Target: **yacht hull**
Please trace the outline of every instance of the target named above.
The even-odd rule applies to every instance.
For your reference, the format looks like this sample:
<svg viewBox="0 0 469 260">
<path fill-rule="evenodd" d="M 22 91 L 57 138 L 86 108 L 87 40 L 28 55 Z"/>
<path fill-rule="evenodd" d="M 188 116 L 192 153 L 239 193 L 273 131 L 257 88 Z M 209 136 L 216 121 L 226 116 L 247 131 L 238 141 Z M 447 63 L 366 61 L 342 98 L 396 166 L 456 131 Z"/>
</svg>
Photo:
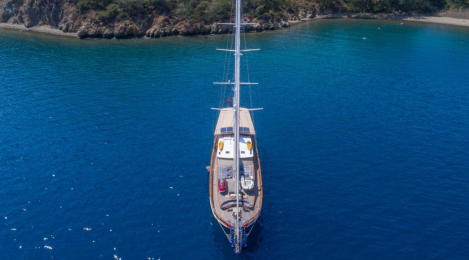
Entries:
<svg viewBox="0 0 469 260">
<path fill-rule="evenodd" d="M 211 210 L 216 220 L 225 228 L 230 229 L 235 218 L 232 217 L 234 210 L 222 209 L 222 203 L 233 200 L 233 198 L 229 196 L 230 190 L 224 192 L 220 192 L 218 188 L 218 181 L 220 175 L 217 169 L 220 164 L 218 161 L 217 155 L 219 139 L 220 135 L 215 135 L 212 148 L 211 162 L 208 170 L 210 175 L 209 180 L 209 189 Z M 250 209 L 243 208 L 241 209 L 243 224 L 245 229 L 255 224 L 261 212 L 263 199 L 262 176 L 256 141 L 253 138 L 253 164 L 255 171 L 255 188 L 251 191 L 243 191 L 242 199 L 249 202 L 253 207 Z"/>
</svg>

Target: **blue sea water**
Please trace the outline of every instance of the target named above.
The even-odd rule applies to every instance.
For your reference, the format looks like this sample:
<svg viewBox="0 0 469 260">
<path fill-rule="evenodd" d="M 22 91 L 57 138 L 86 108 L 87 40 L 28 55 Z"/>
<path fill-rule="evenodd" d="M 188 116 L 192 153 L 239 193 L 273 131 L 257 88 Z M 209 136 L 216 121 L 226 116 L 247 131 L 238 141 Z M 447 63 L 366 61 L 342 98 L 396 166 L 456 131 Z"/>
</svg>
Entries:
<svg viewBox="0 0 469 260">
<path fill-rule="evenodd" d="M 248 250 L 236 256 L 211 213 L 208 197 L 208 175 L 205 168 L 209 164 L 216 114 L 209 109 L 219 105 L 220 89 L 211 83 L 222 79 L 225 54 L 214 50 L 226 46 L 228 36 L 204 36 L 188 38 L 118 40 L 82 40 L 0 30 L 0 259 L 255 259 L 469 259 L 469 29 L 436 25 L 377 21 L 329 20 L 304 23 L 282 31 L 246 35 L 250 47 L 259 47 L 263 51 L 249 55 L 250 80 L 262 83 L 252 89 L 253 106 L 265 108 L 254 115 L 263 173 L 264 199 L 262 215 L 248 241 Z M 245 105 L 250 106 L 249 97 L 244 95 Z"/>
</svg>

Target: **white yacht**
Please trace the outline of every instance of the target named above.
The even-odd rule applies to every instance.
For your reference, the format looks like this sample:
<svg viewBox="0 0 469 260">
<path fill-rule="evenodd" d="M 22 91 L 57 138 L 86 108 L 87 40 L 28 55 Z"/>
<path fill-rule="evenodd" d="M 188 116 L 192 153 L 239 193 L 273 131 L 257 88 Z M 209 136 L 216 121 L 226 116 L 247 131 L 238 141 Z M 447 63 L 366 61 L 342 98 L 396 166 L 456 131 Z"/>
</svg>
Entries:
<svg viewBox="0 0 469 260">
<path fill-rule="evenodd" d="M 240 85 L 256 84 L 248 82 L 240 82 L 240 60 L 243 52 L 256 50 L 240 50 L 240 39 L 241 27 L 247 24 L 241 22 L 241 0 L 236 0 L 236 15 L 235 22 L 224 24 L 234 26 L 235 35 L 234 49 L 219 49 L 234 53 L 234 81 L 215 83 L 232 86 L 234 94 L 233 105 L 223 108 L 219 108 L 219 114 L 214 134 L 213 147 L 210 166 L 206 168 L 210 174 L 209 187 L 210 203 L 213 214 L 221 226 L 236 253 L 247 247 L 247 238 L 260 215 L 262 206 L 263 196 L 261 169 L 256 140 L 256 133 L 250 111 L 255 109 L 241 108 Z"/>
</svg>

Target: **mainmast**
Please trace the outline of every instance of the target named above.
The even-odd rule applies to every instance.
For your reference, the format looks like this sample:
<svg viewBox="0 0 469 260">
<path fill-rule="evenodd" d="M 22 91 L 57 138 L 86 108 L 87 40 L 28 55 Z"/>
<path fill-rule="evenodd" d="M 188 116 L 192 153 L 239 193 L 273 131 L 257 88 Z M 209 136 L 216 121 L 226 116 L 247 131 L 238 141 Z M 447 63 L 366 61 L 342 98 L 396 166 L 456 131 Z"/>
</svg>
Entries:
<svg viewBox="0 0 469 260">
<path fill-rule="evenodd" d="M 242 52 L 257 51 L 261 49 L 245 49 L 241 50 L 241 26 L 253 23 L 241 23 L 242 12 L 241 8 L 242 4 L 242 0 L 235 0 L 236 8 L 236 14 L 234 24 L 231 17 L 229 23 L 217 23 L 220 25 L 225 25 L 234 26 L 235 30 L 235 44 L 234 49 L 216 49 L 222 51 L 233 52 L 235 57 L 234 72 L 234 82 L 214 82 L 214 84 L 227 85 L 231 85 L 235 87 L 233 89 L 234 95 L 232 108 L 213 108 L 211 109 L 218 110 L 228 113 L 234 112 L 234 123 L 233 172 L 233 177 L 235 182 L 236 212 L 229 211 L 220 204 L 220 209 L 213 206 L 214 202 L 212 196 L 213 191 L 211 186 L 210 194 L 212 210 L 219 223 L 230 229 L 229 240 L 236 253 L 240 253 L 242 249 L 247 246 L 247 237 L 250 233 L 246 233 L 246 228 L 254 224 L 259 214 L 262 201 L 262 189 L 259 189 L 260 199 L 255 200 L 254 203 L 260 202 L 259 206 L 251 210 L 257 210 L 257 212 L 245 211 L 242 217 L 240 210 L 245 204 L 250 205 L 249 201 L 242 201 L 241 186 L 245 187 L 240 182 L 241 177 L 240 148 L 240 120 L 241 104 L 240 85 L 256 85 L 259 83 L 245 82 L 240 82 L 240 60 Z M 222 127 L 219 133 L 217 128 L 215 134 L 216 138 L 225 137 L 225 133 L 230 133 L 231 124 L 230 127 Z M 228 212 L 232 212 L 233 221 L 226 219 Z M 213 180 L 212 175 L 216 169 L 210 168 L 211 178 L 210 184 Z M 254 183 L 251 174 L 250 176 L 251 186 L 246 189 L 251 189 Z M 232 207 L 233 200 L 221 200 L 229 203 L 229 206 Z M 225 218 L 219 217 L 216 211 L 221 211 Z M 260 181 L 260 169 L 254 169 L 258 176 Z M 218 150 L 223 149 L 223 144 L 220 140 Z M 251 108 L 246 111 L 260 110 L 263 108 Z M 212 153 L 212 162 L 216 151 L 216 146 Z M 247 142 L 247 146 L 251 151 L 251 143 Z M 257 186 L 262 188 L 262 182 Z M 254 132 L 250 132 L 252 136 L 254 136 Z M 231 198 L 231 186 L 229 198 Z M 220 111 L 219 122 L 220 122 L 221 113 Z M 256 167 L 256 163 L 254 165 L 249 167 Z M 246 119 L 250 120 L 250 116 Z M 246 127 L 242 129 L 250 129 Z M 212 163 L 211 167 L 215 167 Z M 230 152 L 226 151 L 227 155 Z M 253 158 L 256 159 L 256 154 Z M 254 152 L 257 152 L 257 148 Z"/>
<path fill-rule="evenodd" d="M 235 77 L 234 92 L 235 96 L 234 100 L 233 105 L 235 111 L 235 115 L 234 136 L 235 134 L 234 168 L 236 175 L 236 205 L 235 236 L 236 240 L 235 251 L 238 254 L 241 250 L 240 223 L 239 208 L 239 199 L 240 193 L 239 184 L 240 180 L 239 147 L 239 140 L 240 98 L 240 59 L 241 53 L 240 49 L 241 7 L 241 0 L 236 0 L 236 10 L 235 33 Z"/>
</svg>

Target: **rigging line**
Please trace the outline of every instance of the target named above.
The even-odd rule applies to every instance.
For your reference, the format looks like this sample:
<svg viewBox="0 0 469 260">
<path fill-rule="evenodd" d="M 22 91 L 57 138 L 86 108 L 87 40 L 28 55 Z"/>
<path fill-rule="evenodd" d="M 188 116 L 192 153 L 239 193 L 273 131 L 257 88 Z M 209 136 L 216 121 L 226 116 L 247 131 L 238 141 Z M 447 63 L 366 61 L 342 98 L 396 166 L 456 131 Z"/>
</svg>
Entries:
<svg viewBox="0 0 469 260">
<path fill-rule="evenodd" d="M 222 86 L 220 89 L 219 106 L 217 107 L 222 107 L 223 105 L 223 99 L 225 91 L 225 86 Z M 228 58 L 226 54 L 225 53 L 225 57 L 224 68 L 222 76 L 222 81 L 225 77 L 225 76 L 227 69 L 227 62 Z M 228 43 L 227 44 L 228 46 Z"/>
<path fill-rule="evenodd" d="M 224 68 L 222 78 L 223 81 L 226 81 L 227 78 L 229 73 L 230 68 L 231 56 L 232 55 L 228 56 L 230 54 L 227 52 L 225 53 L 225 57 Z M 224 100 L 226 93 L 226 86 L 222 86 L 220 90 L 220 94 L 219 105 L 218 107 L 222 108 L 224 105 Z M 230 40 L 230 35 L 228 30 L 228 35 L 227 39 L 226 48 L 228 49 L 229 46 L 231 41 Z M 229 21 L 230 23 L 233 15 L 233 11 L 234 5 L 232 2 L 230 13 L 230 19 Z"/>
<path fill-rule="evenodd" d="M 251 227 L 250 231 L 246 233 L 246 237 L 248 237 L 252 231 L 254 227 L 255 226 L 257 221 L 255 221 L 251 226 Z"/>
<path fill-rule="evenodd" d="M 225 72 L 224 70 L 223 80 L 224 82 L 228 81 L 229 73 L 230 75 L 231 65 L 232 56 L 228 53 L 226 53 L 225 60 Z M 227 86 L 225 85 L 226 86 L 222 86 L 222 95 L 220 96 L 220 100 L 221 102 L 220 107 L 225 107 L 224 102 L 226 95 Z M 227 42 L 227 48 L 231 48 L 232 47 L 232 43 L 230 31 L 228 31 Z M 231 12 L 230 17 L 232 16 L 233 8 L 233 4 Z M 231 22 L 231 17 L 230 20 Z"/>
<path fill-rule="evenodd" d="M 228 240 L 230 240 L 230 235 L 226 232 L 225 231 L 224 227 L 220 224 L 221 223 L 217 221 L 217 222 L 220 226 L 224 234 L 227 236 Z"/>
<path fill-rule="evenodd" d="M 246 62 L 246 66 L 247 76 L 248 82 L 252 82 L 250 80 L 249 66 L 248 55 L 246 52 L 246 56 L 245 58 Z M 251 108 L 253 108 L 252 95 L 251 89 L 251 85 L 249 85 L 250 101 Z M 244 35 L 243 33 L 245 48 L 247 49 L 246 33 L 244 28 Z"/>
<path fill-rule="evenodd" d="M 248 52 L 246 52 L 245 57 L 246 62 L 247 78 L 248 82 L 252 82 L 250 80 L 249 66 L 248 57 Z M 251 108 L 253 108 L 252 93 L 252 88 L 250 84 L 249 86 L 249 90 L 250 104 Z M 247 49 L 246 32 L 245 28 L 243 26 L 244 33 L 243 33 L 245 49 Z M 256 113 L 251 113 L 252 120 L 254 125 L 255 125 L 255 118 L 254 114 Z"/>
<path fill-rule="evenodd" d="M 222 232 L 226 235 L 228 240 L 230 239 L 230 235 L 226 232 L 225 231 L 225 230 L 221 224 L 217 219 L 215 219 L 217 223 L 218 223 L 221 228 Z M 212 225 L 213 216 L 214 215 L 210 216 L 209 214 L 209 218 L 211 219 L 207 219 Z M 211 210 L 210 211 L 211 213 Z"/>
<path fill-rule="evenodd" d="M 232 59 L 232 55 L 228 53 L 227 52 L 228 57 L 227 62 L 227 69 L 226 71 L 223 79 L 225 82 L 228 81 L 229 75 L 230 75 Z M 226 45 L 230 47 L 228 48 L 232 48 L 232 36 L 229 31 L 228 33 L 228 37 L 227 38 L 229 45 L 228 44 Z M 228 86 L 224 85 L 226 86 L 223 86 L 223 91 L 224 89 L 223 95 L 223 99 L 224 99 L 226 95 L 226 91 Z M 231 93 L 230 91 L 229 93 Z"/>
<path fill-rule="evenodd" d="M 233 55 L 228 54 L 229 59 L 228 66 L 229 70 L 227 71 L 226 80 L 224 81 L 228 81 L 228 79 L 232 80 L 234 83 L 234 70 L 232 73 L 231 70 L 232 65 L 233 67 L 233 60 L 235 56 Z M 235 41 L 235 32 L 234 27 L 228 27 L 230 28 L 229 33 L 229 38 L 230 48 L 228 49 L 234 49 Z M 235 1 L 231 1 L 232 5 L 231 4 L 230 22 L 231 22 L 235 23 L 236 15 L 235 16 L 236 6 L 236 0 Z M 230 96 L 232 96 L 234 100 L 234 95 L 233 89 L 234 90 L 231 86 L 229 89 Z M 232 74 L 230 78 L 229 74 L 231 71 Z"/>
<path fill-rule="evenodd" d="M 226 74 L 224 80 L 225 82 L 228 81 L 229 76 L 231 68 L 232 58 L 233 58 L 231 54 L 230 53 L 226 53 L 227 57 L 228 55 L 227 69 Z M 233 44 L 234 34 L 230 33 L 231 29 L 231 27 L 228 31 L 227 44 L 227 48 L 228 46 L 231 50 L 233 48 Z M 230 17 L 229 22 L 232 22 L 233 18 L 233 13 L 235 8 L 235 4 L 233 1 L 231 5 Z M 225 95 L 227 86 L 224 86 L 224 97 Z"/>
<path fill-rule="evenodd" d="M 227 66 L 227 70 L 225 75 L 224 76 L 224 82 L 228 81 L 228 80 L 230 77 L 231 67 L 232 59 L 232 55 L 228 54 Z M 223 88 L 223 95 L 222 99 L 223 101 L 226 96 L 226 93 L 228 85 L 224 85 Z M 232 92 L 231 93 L 232 89 L 230 88 L 228 89 L 229 93 L 229 96 L 231 96 Z M 230 45 L 230 49 L 232 46 L 233 45 Z"/>
</svg>

